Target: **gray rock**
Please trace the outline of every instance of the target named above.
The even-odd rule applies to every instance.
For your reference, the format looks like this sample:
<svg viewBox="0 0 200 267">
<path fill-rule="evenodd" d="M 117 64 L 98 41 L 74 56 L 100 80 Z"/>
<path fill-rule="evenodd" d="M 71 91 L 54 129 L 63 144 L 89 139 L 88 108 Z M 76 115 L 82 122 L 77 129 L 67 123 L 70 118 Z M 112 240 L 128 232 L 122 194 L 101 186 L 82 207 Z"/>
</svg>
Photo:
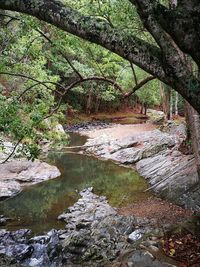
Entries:
<svg viewBox="0 0 200 267">
<path fill-rule="evenodd" d="M 99 220 L 107 216 L 113 215 L 117 215 L 116 209 L 112 208 L 108 203 L 106 199 L 98 196 L 93 193 L 92 192 L 92 188 L 87 189 L 80 192 L 81 197 L 73 206 L 68 208 L 68 212 L 66 213 L 61 214 L 58 218 L 59 220 L 63 220 L 67 223 L 66 227 L 71 229 L 73 226 L 75 230 L 77 227 L 78 229 L 85 228 L 89 225 L 90 225 L 95 222 L 93 221 Z"/>
<path fill-rule="evenodd" d="M 112 139 L 106 135 L 96 138 L 88 140 L 84 146 L 87 153 L 91 153 L 105 158 L 110 159 L 117 161 L 121 163 L 134 163 L 140 160 L 154 155 L 158 153 L 163 150 L 165 150 L 169 147 L 175 146 L 176 142 L 175 136 L 172 136 L 166 133 L 162 133 L 162 132 L 158 130 L 152 131 L 127 137 L 128 138 L 122 139 Z"/>
<path fill-rule="evenodd" d="M 121 163 L 126 164 L 132 164 L 136 163 L 136 167 L 139 173 L 147 180 L 154 191 L 163 197 L 171 200 L 178 204 L 194 210 L 198 210 L 200 206 L 200 190 L 198 184 L 198 177 L 194 157 L 191 155 L 184 155 L 178 150 L 180 145 L 186 137 L 186 126 L 183 124 L 177 125 L 173 123 L 168 123 L 167 132 L 162 132 L 158 130 L 149 131 L 141 134 L 135 134 L 122 139 L 113 139 L 106 135 L 97 138 L 89 139 L 86 143 L 84 148 L 86 153 L 92 154 Z"/>
<path fill-rule="evenodd" d="M 85 122 L 79 123 L 75 125 L 71 126 L 65 126 L 65 131 L 68 132 L 75 132 L 82 133 L 83 131 L 86 132 L 88 131 L 102 129 L 114 126 L 116 124 L 112 123 L 99 121 L 88 121 L 90 122 Z"/>
<path fill-rule="evenodd" d="M 137 169 L 142 176 L 147 179 L 153 190 L 160 194 L 162 196 L 180 205 L 184 205 L 188 208 L 191 208 L 195 210 L 200 206 L 200 197 L 196 198 L 196 205 L 194 202 L 190 201 L 193 194 L 194 187 L 198 185 L 198 176 L 194 157 L 190 155 L 175 155 L 169 152 L 165 152 L 165 153 L 157 155 L 153 157 L 141 160 L 136 165 Z M 188 195 L 187 202 L 185 195 L 190 192 L 191 196 Z"/>
<path fill-rule="evenodd" d="M 164 112 L 151 109 L 147 109 L 147 115 L 149 116 L 149 120 L 147 120 L 151 123 L 158 124 L 163 124 L 165 120 L 165 116 Z"/>
<path fill-rule="evenodd" d="M 0 215 L 0 226 L 2 226 L 6 225 L 7 222 L 11 220 L 11 219 L 4 216 L 5 215 Z"/>
<path fill-rule="evenodd" d="M 25 229 L 11 232 L 13 231 L 0 230 L 0 253 L 5 256 L 14 258 L 16 261 L 24 266 L 50 267 L 58 267 L 62 265 L 62 255 L 61 246 L 59 242 L 59 237 L 58 239 L 59 232 L 55 230 L 48 232 L 46 236 L 40 236 L 33 238 L 29 239 L 30 237 L 30 231 Z"/>
<path fill-rule="evenodd" d="M 11 197 L 17 194 L 21 191 L 21 187 L 19 183 L 15 181 L 0 181 L 0 200 L 3 199 Z"/>
<path fill-rule="evenodd" d="M 13 258 L 19 263 L 25 266 L 40 267 L 53 267 L 68 266 L 76 267 L 87 266 L 102 267 L 112 263 L 114 259 L 119 265 L 118 258 L 119 255 L 125 255 L 127 251 L 132 251 L 128 255 L 128 266 L 151 266 L 160 267 L 158 266 L 173 267 L 165 262 L 156 260 L 149 252 L 139 251 L 134 252 L 135 245 L 134 244 L 142 234 L 149 233 L 149 220 L 142 219 L 138 219 L 132 216 L 126 216 L 118 215 L 115 209 L 109 206 L 105 197 L 100 197 L 92 193 L 92 187 L 80 192 L 81 198 L 65 213 L 59 217 L 67 223 L 65 230 L 52 230 L 45 235 L 30 237 L 30 231 L 26 229 L 12 232 L 4 230 L 0 230 L 0 253 Z M 157 253 L 156 241 L 155 240 L 148 243 L 148 248 Z M 132 243 L 127 240 L 132 236 Z M 153 263 L 153 265 L 144 265 L 147 263 Z"/>
<path fill-rule="evenodd" d="M 136 229 L 135 231 L 131 233 L 128 237 L 128 241 L 130 242 L 134 242 L 140 239 L 144 233 L 144 231 L 140 229 Z"/>
<path fill-rule="evenodd" d="M 129 266 L 147 267 L 174 267 L 178 266 L 167 262 L 164 259 L 163 261 L 159 259 L 159 260 L 155 258 L 154 257 L 151 253 L 147 251 L 137 250 L 136 250 L 128 260 Z M 132 264 L 134 265 L 131 265 Z"/>
<path fill-rule="evenodd" d="M 21 186 L 22 186 L 28 183 L 33 184 L 41 182 L 50 179 L 58 177 L 60 174 L 60 172 L 57 167 L 47 164 L 47 163 L 36 160 L 33 162 L 26 160 L 11 160 L 13 161 L 9 162 L 0 165 L 0 198 L 4 198 L 13 196 L 20 192 L 21 190 Z"/>
<path fill-rule="evenodd" d="M 137 224 L 137 220 L 133 217 L 122 216 L 117 214 L 116 210 L 109 205 L 105 197 L 100 197 L 92 193 L 92 188 L 80 192 L 81 198 L 73 206 L 69 208 L 67 213 L 61 215 L 59 218 L 67 222 L 66 228 L 66 232 L 61 234 L 60 237 L 66 260 L 67 265 L 74 264 L 71 266 L 76 266 L 75 264 L 80 264 L 86 261 L 89 266 L 101 266 L 115 258 L 118 252 L 125 249 L 130 246 L 127 240 L 129 234 L 134 230 L 135 224 Z"/>
<path fill-rule="evenodd" d="M 131 246 L 131 245 L 127 240 L 128 235 L 134 230 L 137 220 L 133 217 L 122 216 L 117 214 L 115 209 L 109 206 L 105 197 L 100 197 L 92 193 L 92 188 L 80 192 L 81 198 L 73 206 L 69 208 L 68 212 L 59 217 L 67 222 L 66 230 L 52 230 L 45 235 L 37 236 L 30 238 L 29 236 L 30 232 L 26 229 L 13 232 L 4 230 L 0 230 L 0 253 L 16 259 L 20 263 L 26 266 L 49 267 L 56 267 L 63 266 L 63 262 L 68 266 L 83 266 L 85 263 L 89 266 L 102 266 L 116 258 L 118 252 L 125 250 Z"/>
<path fill-rule="evenodd" d="M 66 134 L 66 133 L 62 125 L 61 124 L 57 124 L 55 127 L 55 131 L 61 134 Z"/>
</svg>

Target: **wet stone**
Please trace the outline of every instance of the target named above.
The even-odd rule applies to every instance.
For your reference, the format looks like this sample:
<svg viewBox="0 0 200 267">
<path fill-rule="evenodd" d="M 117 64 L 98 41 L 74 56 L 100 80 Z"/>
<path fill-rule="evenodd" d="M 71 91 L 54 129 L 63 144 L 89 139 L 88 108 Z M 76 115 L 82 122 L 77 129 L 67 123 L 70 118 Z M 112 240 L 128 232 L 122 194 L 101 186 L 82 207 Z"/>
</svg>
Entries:
<svg viewBox="0 0 200 267">
<path fill-rule="evenodd" d="M 0 226 L 2 226 L 6 225 L 7 222 L 11 220 L 11 218 L 8 218 L 3 215 L 0 215 Z"/>
<path fill-rule="evenodd" d="M 53 229 L 46 234 L 38 236 L 31 237 L 29 229 L 23 229 L 12 232 L 13 231 L 0 230 L 0 253 L 6 256 L 14 258 L 17 262 L 25 266 L 40 267 L 51 267 L 70 266 L 77 267 L 81 266 L 102 267 L 112 263 L 113 261 L 117 260 L 116 264 L 121 263 L 117 259 L 119 254 L 122 254 L 131 249 L 131 253 L 127 263 L 131 266 L 146 266 L 145 261 L 152 263 L 151 259 L 141 252 L 140 256 L 134 254 L 135 244 L 141 234 L 149 233 L 149 220 L 142 219 L 138 219 L 132 216 L 125 216 L 117 214 L 116 210 L 109 205 L 106 198 L 98 196 L 92 192 L 92 187 L 80 192 L 81 198 L 71 207 L 69 207 L 67 212 L 58 217 L 66 222 L 66 230 L 55 230 Z M 157 249 L 156 245 L 156 241 L 151 240 L 147 247 Z M 163 265 L 158 260 L 158 265 L 148 265 L 153 267 L 166 266 L 166 267 L 171 265 Z M 127 241 L 132 236 L 132 242 Z"/>
<path fill-rule="evenodd" d="M 129 266 L 147 267 L 149 266 L 154 267 L 175 267 L 178 265 L 175 265 L 165 262 L 161 260 L 161 261 L 157 259 L 149 252 L 148 251 L 136 250 L 128 260 L 129 264 Z"/>
</svg>

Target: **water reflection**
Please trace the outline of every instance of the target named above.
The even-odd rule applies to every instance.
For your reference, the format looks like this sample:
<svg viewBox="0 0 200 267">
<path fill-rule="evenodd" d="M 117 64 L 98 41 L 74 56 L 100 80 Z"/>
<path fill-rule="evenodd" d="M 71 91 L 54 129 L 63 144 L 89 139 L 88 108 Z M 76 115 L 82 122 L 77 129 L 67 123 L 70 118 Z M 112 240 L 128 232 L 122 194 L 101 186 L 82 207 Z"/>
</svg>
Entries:
<svg viewBox="0 0 200 267">
<path fill-rule="evenodd" d="M 92 157 L 76 154 L 66 153 L 60 154 L 58 153 L 49 155 L 49 159 L 61 170 L 62 175 L 58 178 L 25 188 L 22 193 L 13 198 L 0 203 L 0 213 L 16 219 L 10 223 L 7 228 L 11 229 L 26 228 L 32 229 L 34 233 L 41 233 L 52 228 L 62 228 L 64 225 L 55 218 L 70 206 L 78 199 L 77 190 L 80 190 L 88 186 L 93 186 L 96 193 L 107 196 L 111 204 L 115 206 L 120 206 L 146 198 L 149 194 L 143 192 L 147 186 L 145 181 L 134 171 L 115 164 L 109 161 L 104 161 L 96 159 Z"/>
</svg>

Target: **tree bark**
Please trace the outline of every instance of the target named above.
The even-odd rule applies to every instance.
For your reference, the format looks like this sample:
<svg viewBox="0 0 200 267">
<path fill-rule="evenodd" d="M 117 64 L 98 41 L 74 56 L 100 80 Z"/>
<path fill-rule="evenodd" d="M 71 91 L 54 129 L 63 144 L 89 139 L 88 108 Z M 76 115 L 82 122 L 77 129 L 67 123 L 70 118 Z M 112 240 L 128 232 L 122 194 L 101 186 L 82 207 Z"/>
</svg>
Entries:
<svg viewBox="0 0 200 267">
<path fill-rule="evenodd" d="M 97 95 L 96 97 L 95 108 L 95 113 L 97 114 L 99 110 L 99 105 L 100 107 L 101 100 L 100 96 Z"/>
<path fill-rule="evenodd" d="M 192 108 L 190 104 L 186 102 L 187 121 L 188 126 L 190 131 L 192 143 L 192 147 L 196 162 L 199 179 L 200 182 L 200 115 Z"/>
<path fill-rule="evenodd" d="M 177 92 L 175 92 L 175 115 L 178 116 L 178 99 L 179 97 Z"/>
<path fill-rule="evenodd" d="M 165 116 L 166 120 L 170 120 L 171 119 L 170 116 L 170 93 L 171 89 L 167 86 L 165 84 L 164 86 L 161 82 L 160 87 L 162 97 L 162 101 L 163 111 L 165 114 Z"/>
<path fill-rule="evenodd" d="M 144 103 L 141 103 L 140 115 L 141 114 L 143 114 L 144 107 Z"/>
<path fill-rule="evenodd" d="M 173 116 L 173 93 L 171 89 L 170 90 L 170 118 L 168 119 L 172 120 Z"/>
<path fill-rule="evenodd" d="M 93 88 L 91 88 L 88 93 L 87 95 L 86 108 L 86 114 L 89 115 L 91 114 L 92 105 L 93 93 Z"/>
<path fill-rule="evenodd" d="M 147 105 L 148 104 L 144 103 L 144 115 L 147 115 Z"/>
</svg>

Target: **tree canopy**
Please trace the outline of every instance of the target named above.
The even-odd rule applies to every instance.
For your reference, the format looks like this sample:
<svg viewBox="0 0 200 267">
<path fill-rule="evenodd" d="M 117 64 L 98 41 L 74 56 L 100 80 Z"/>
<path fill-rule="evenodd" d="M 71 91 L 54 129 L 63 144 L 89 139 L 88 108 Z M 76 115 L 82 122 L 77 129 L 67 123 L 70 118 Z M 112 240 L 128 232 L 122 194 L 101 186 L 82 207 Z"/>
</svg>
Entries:
<svg viewBox="0 0 200 267">
<path fill-rule="evenodd" d="M 43 1 L 32 0 L 28 1 L 24 0 L 8 0 L 4 1 L 0 1 L 0 8 L 4 10 L 10 10 L 25 13 L 36 17 L 40 20 L 47 22 L 65 31 L 89 41 L 100 45 L 128 60 L 165 83 L 169 85 L 177 91 L 200 113 L 200 81 L 188 65 L 185 59 L 185 54 L 189 55 L 197 66 L 200 67 L 200 54 L 199 49 L 200 39 L 199 35 L 200 27 L 200 3 L 196 0 L 189 1 L 183 0 L 179 0 L 176 8 L 168 8 L 165 1 L 147 0 L 135 0 L 123 1 L 124 6 L 120 6 L 120 11 L 126 15 L 128 20 L 133 13 L 135 15 L 130 19 L 140 19 L 140 22 L 149 34 L 149 38 L 145 38 L 138 36 L 137 32 L 128 28 L 121 27 L 115 23 L 109 22 L 109 16 L 105 17 L 87 14 L 84 10 L 81 12 L 77 11 L 78 6 L 68 1 L 43 0 Z M 110 9 L 119 5 L 121 1 L 108 1 L 111 5 Z M 92 1 L 90 6 L 94 6 L 95 1 Z M 105 1 L 98 1 L 101 5 Z M 129 9 L 126 8 L 128 3 Z"/>
</svg>

